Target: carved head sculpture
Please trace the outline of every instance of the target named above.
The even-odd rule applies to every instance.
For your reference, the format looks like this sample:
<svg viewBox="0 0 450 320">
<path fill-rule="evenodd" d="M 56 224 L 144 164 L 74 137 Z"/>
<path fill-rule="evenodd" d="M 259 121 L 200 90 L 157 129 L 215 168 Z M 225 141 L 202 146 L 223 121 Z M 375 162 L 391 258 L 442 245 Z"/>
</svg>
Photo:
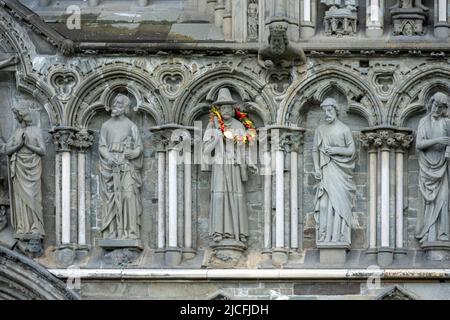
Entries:
<svg viewBox="0 0 450 320">
<path fill-rule="evenodd" d="M 223 88 L 219 90 L 217 101 L 214 102 L 214 105 L 218 107 L 220 113 L 223 119 L 226 121 L 232 118 L 234 114 L 234 108 L 237 103 L 232 97 L 229 89 L 227 88 Z"/>
<path fill-rule="evenodd" d="M 448 106 L 448 96 L 445 94 L 441 92 L 436 92 L 430 99 L 428 106 L 429 113 L 430 111 L 432 116 L 432 117 L 437 118 L 448 115 L 447 114 Z"/>
<path fill-rule="evenodd" d="M 333 98 L 326 98 L 320 105 L 325 114 L 325 122 L 326 120 L 330 124 L 334 122 L 338 115 L 338 106 L 337 101 Z"/>
<path fill-rule="evenodd" d="M 17 120 L 21 125 L 22 127 L 31 126 L 32 124 L 32 118 L 29 110 L 27 109 L 22 109 L 14 107 L 12 110 Z"/>
<path fill-rule="evenodd" d="M 287 27 L 285 24 L 279 23 L 275 23 L 271 25 L 270 24 L 269 30 L 270 32 L 268 40 L 272 53 L 276 55 L 282 55 L 286 50 L 289 44 L 289 41 L 287 35 Z"/>
<path fill-rule="evenodd" d="M 114 99 L 112 103 L 111 110 L 111 116 L 114 117 L 118 117 L 124 114 L 125 114 L 126 110 L 129 106 L 131 102 L 131 101 L 126 95 L 122 94 L 118 94 Z"/>
</svg>

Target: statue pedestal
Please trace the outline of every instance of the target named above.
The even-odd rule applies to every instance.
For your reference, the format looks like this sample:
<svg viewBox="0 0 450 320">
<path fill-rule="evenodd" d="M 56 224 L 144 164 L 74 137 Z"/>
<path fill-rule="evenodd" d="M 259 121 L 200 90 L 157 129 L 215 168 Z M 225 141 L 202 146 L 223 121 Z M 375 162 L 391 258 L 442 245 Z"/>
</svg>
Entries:
<svg viewBox="0 0 450 320">
<path fill-rule="evenodd" d="M 316 245 L 319 250 L 320 257 L 319 260 L 321 264 L 345 264 L 346 260 L 346 256 L 347 252 L 350 248 L 350 244 L 330 243 L 322 243 Z"/>
<path fill-rule="evenodd" d="M 190 248 L 188 249 L 183 249 L 182 251 L 182 255 L 183 259 L 188 260 L 195 258 L 196 254 L 196 251 L 194 249 Z"/>
<path fill-rule="evenodd" d="M 450 258 L 450 241 L 435 241 L 433 242 L 425 242 L 422 244 L 422 248 L 425 252 L 428 260 L 439 261 L 446 260 L 449 256 Z"/>
<path fill-rule="evenodd" d="M 213 242 L 210 246 L 213 251 L 212 256 L 211 265 L 215 267 L 233 267 L 237 264 L 243 253 L 247 247 L 243 242 L 232 239 L 225 239 L 219 242 Z"/>
<path fill-rule="evenodd" d="M 423 28 L 426 17 L 426 13 L 422 9 L 418 8 L 396 8 L 391 10 L 391 14 L 393 23 L 393 35 L 414 36 L 419 36 L 425 33 L 424 26 Z"/>
<path fill-rule="evenodd" d="M 55 254 L 56 260 L 59 265 L 67 267 L 73 264 L 74 261 L 76 257 L 76 253 L 74 250 L 73 246 L 69 244 L 65 245 L 62 245 L 58 246 L 55 250 Z"/>
<path fill-rule="evenodd" d="M 288 250 L 285 248 L 274 248 L 272 251 L 272 264 L 276 267 L 280 267 L 288 262 Z"/>
<path fill-rule="evenodd" d="M 106 250 L 110 250 L 128 248 L 132 248 L 142 250 L 143 248 L 141 240 L 137 239 L 103 239 L 99 241 L 99 246 L 104 249 Z"/>
<path fill-rule="evenodd" d="M 375 248 L 370 248 L 366 250 L 366 255 L 368 262 L 375 264 L 377 260 L 377 258 L 378 250 Z"/>
<path fill-rule="evenodd" d="M 378 249 L 378 265 L 382 266 L 380 267 L 385 267 L 390 266 L 393 262 L 393 257 L 394 249 L 392 248 L 384 248 L 382 247 Z"/>
<path fill-rule="evenodd" d="M 165 265 L 170 266 L 177 266 L 181 264 L 182 260 L 182 253 L 181 249 L 177 247 L 172 247 L 174 248 L 166 248 L 165 253 Z"/>
</svg>

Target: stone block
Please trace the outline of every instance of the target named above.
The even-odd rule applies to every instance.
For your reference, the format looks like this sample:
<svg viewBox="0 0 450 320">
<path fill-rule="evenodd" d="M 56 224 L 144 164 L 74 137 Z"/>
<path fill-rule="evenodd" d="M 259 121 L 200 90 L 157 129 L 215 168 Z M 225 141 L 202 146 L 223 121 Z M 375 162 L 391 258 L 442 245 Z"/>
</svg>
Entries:
<svg viewBox="0 0 450 320">
<path fill-rule="evenodd" d="M 351 295 L 360 293 L 360 283 L 356 282 L 303 282 L 294 284 L 294 289 L 293 291 L 294 295 Z"/>
</svg>

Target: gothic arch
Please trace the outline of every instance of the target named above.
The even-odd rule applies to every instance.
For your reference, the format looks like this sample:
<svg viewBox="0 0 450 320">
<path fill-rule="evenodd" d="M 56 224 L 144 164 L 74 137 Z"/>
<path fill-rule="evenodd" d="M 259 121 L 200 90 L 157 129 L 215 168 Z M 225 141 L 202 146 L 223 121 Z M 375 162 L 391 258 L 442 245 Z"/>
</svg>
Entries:
<svg viewBox="0 0 450 320">
<path fill-rule="evenodd" d="M 335 90 L 344 95 L 347 99 L 347 111 L 360 115 L 368 121 L 369 126 L 380 125 L 383 120 L 382 112 L 380 106 L 382 104 L 366 83 L 358 79 L 358 74 L 354 74 L 348 69 L 336 66 L 332 67 L 328 66 L 322 70 L 313 71 L 313 75 L 293 88 L 284 101 L 283 106 L 278 114 L 277 123 L 285 125 L 293 124 L 298 125 L 300 117 L 303 113 L 308 102 L 321 102 L 327 95 L 330 90 Z"/>
<path fill-rule="evenodd" d="M 30 259 L 18 253 L 0 246 L 0 300 L 78 300 L 81 298 L 74 292 L 66 288 L 66 284 L 51 274 L 42 266 Z"/>
<path fill-rule="evenodd" d="M 269 95 L 264 90 L 264 85 L 256 80 L 250 78 L 244 74 L 227 67 L 220 67 L 212 70 L 194 79 L 184 90 L 185 93 L 178 98 L 174 104 L 174 113 L 176 117 L 173 122 L 185 125 L 193 125 L 194 120 L 200 115 L 208 112 L 211 104 L 216 97 L 220 88 L 227 87 L 236 92 L 241 98 L 247 111 L 254 111 L 262 120 L 265 126 L 274 122 L 276 112 L 270 101 Z"/>
<path fill-rule="evenodd" d="M 111 97 L 116 90 L 126 90 L 133 96 L 136 101 L 136 106 L 134 106 L 134 111 L 142 110 L 152 116 L 158 125 L 167 123 L 171 116 L 171 111 L 167 106 L 168 104 L 167 99 L 160 95 L 156 85 L 151 79 L 150 75 L 146 70 L 135 65 L 121 62 L 114 63 L 100 66 L 91 72 L 87 77 L 78 87 L 72 98 L 68 103 L 64 119 L 66 125 L 82 128 L 87 128 L 89 122 L 98 110 L 108 108 Z"/>
<path fill-rule="evenodd" d="M 47 113 L 50 120 L 51 125 L 59 125 L 62 121 L 62 113 L 63 107 L 59 100 L 52 94 L 52 89 L 46 83 L 44 78 L 34 69 L 33 62 L 33 58 L 36 54 L 36 51 L 25 27 L 16 22 L 3 8 L 0 8 L 0 46 L 12 53 L 17 53 L 19 60 L 18 69 L 16 73 L 17 88 L 20 91 L 28 94 L 37 100 L 43 106 Z"/>
<path fill-rule="evenodd" d="M 411 74 L 399 87 L 397 93 L 388 101 L 387 106 L 388 113 L 387 120 L 388 124 L 399 126 L 405 126 L 408 119 L 415 115 L 422 113 L 426 108 L 427 101 L 434 92 L 439 90 L 450 93 L 450 69 L 445 63 L 438 66 L 435 65 L 430 67 L 420 67 Z"/>
</svg>

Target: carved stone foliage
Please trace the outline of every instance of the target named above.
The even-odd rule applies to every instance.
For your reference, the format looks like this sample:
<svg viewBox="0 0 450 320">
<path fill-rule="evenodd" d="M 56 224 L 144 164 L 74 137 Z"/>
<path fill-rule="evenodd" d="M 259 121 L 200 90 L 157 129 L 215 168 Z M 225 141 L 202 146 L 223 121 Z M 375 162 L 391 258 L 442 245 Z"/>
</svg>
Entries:
<svg viewBox="0 0 450 320">
<path fill-rule="evenodd" d="M 61 126 L 53 129 L 49 132 L 53 134 L 53 141 L 57 151 L 60 152 L 69 152 L 74 143 L 75 139 L 75 134 L 77 131 L 76 129 L 72 127 L 67 127 Z"/>
<path fill-rule="evenodd" d="M 157 66 L 155 70 L 153 71 L 152 76 L 157 82 L 162 93 L 170 99 L 173 100 L 179 95 L 184 85 L 190 81 L 191 77 L 191 73 L 187 66 L 181 63 L 164 63 Z"/>
<path fill-rule="evenodd" d="M 341 37 L 345 35 L 352 36 L 356 34 L 357 28 L 357 5 L 355 0 L 347 1 L 343 5 L 341 0 L 321 0 L 321 3 L 325 4 L 329 9 L 325 12 L 324 21 L 325 35 L 330 36 L 336 36 Z"/>
<path fill-rule="evenodd" d="M 83 152 L 90 148 L 94 142 L 94 138 L 93 133 L 88 130 L 81 130 L 77 132 L 76 132 L 72 142 L 73 145 L 81 151 Z"/>
<path fill-rule="evenodd" d="M 375 129 L 370 131 L 363 131 L 360 136 L 360 142 L 364 148 L 373 149 L 394 149 L 407 150 L 411 147 L 414 137 L 410 130 L 401 131 L 397 129 L 393 128 L 385 127 L 380 127 L 379 129 Z"/>
</svg>

